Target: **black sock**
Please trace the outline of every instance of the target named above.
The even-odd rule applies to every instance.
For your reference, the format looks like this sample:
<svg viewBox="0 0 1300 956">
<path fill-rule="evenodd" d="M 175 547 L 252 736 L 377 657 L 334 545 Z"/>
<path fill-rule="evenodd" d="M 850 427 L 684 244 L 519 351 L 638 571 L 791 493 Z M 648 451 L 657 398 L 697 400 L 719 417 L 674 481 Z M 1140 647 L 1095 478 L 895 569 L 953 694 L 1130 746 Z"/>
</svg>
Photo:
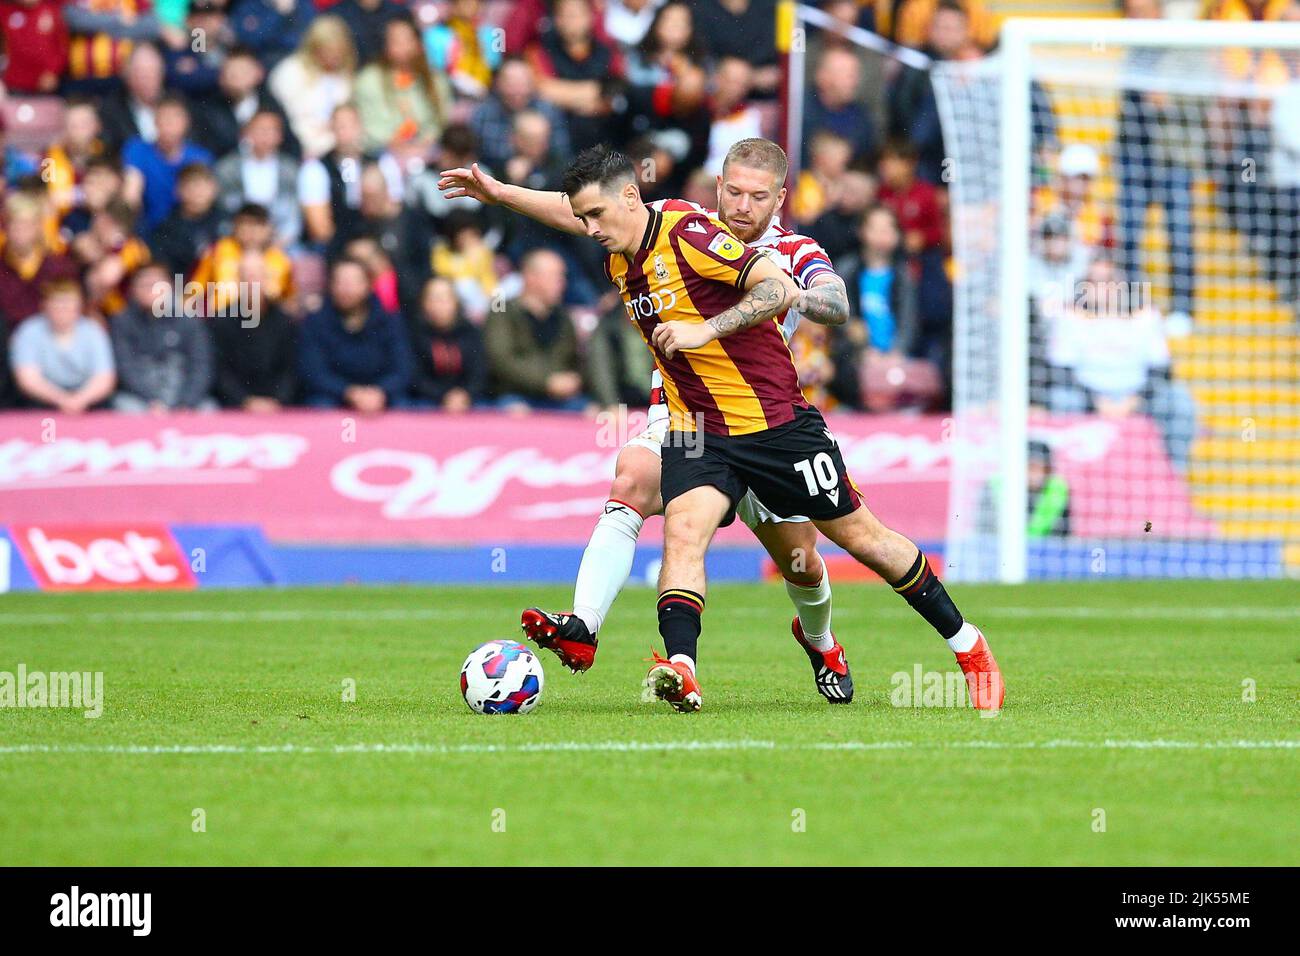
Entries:
<svg viewBox="0 0 1300 956">
<path fill-rule="evenodd" d="M 906 575 L 898 581 L 892 583 L 895 590 L 946 640 L 954 636 L 962 627 L 964 620 L 942 583 L 932 572 L 923 553 L 919 555 Z"/>
<path fill-rule="evenodd" d="M 682 589 L 669 589 L 660 594 L 658 600 L 658 616 L 659 628 L 668 658 L 682 653 L 696 662 L 697 644 L 701 629 L 701 617 L 704 606 L 704 598 L 693 591 Z"/>
</svg>

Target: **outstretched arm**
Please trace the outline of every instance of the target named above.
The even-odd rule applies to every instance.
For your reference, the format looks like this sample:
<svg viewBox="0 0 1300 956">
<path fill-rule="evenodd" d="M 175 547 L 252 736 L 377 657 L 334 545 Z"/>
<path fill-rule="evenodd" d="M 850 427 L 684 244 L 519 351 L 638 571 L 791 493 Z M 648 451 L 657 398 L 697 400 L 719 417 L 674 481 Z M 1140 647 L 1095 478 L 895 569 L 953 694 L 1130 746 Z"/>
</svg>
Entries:
<svg viewBox="0 0 1300 956">
<path fill-rule="evenodd" d="M 563 193 L 528 189 L 516 185 L 503 183 L 481 169 L 475 162 L 468 168 L 463 167 L 442 171 L 437 186 L 448 199 L 471 197 L 486 204 L 503 206 L 557 230 L 576 235 L 586 234 L 582 224 L 574 215 L 567 198 Z"/>
<path fill-rule="evenodd" d="M 775 318 L 796 302 L 800 291 L 789 276 L 768 259 L 762 258 L 754 263 L 745 280 L 746 293 L 736 305 L 723 311 L 703 322 L 672 321 L 659 324 L 652 332 L 652 343 L 669 359 L 678 351 L 699 348 L 714 340 Z"/>
<path fill-rule="evenodd" d="M 813 278 L 810 289 L 801 291 L 794 307 L 801 316 L 819 324 L 834 326 L 842 325 L 848 320 L 850 309 L 847 291 L 844 280 L 834 273 L 824 272 Z"/>
</svg>

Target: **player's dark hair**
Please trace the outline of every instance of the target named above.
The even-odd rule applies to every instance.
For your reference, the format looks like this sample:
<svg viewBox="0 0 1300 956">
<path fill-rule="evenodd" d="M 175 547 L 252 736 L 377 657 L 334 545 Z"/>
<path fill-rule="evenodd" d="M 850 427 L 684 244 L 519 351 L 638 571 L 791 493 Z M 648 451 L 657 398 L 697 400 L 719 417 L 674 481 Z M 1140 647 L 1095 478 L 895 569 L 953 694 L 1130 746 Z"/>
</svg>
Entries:
<svg viewBox="0 0 1300 956">
<path fill-rule="evenodd" d="M 605 144 L 598 144 L 581 151 L 564 173 L 559 188 L 571 198 L 588 185 L 597 184 L 603 192 L 612 192 L 611 187 L 619 187 L 637 181 L 635 169 L 631 161 L 622 153 Z"/>
</svg>

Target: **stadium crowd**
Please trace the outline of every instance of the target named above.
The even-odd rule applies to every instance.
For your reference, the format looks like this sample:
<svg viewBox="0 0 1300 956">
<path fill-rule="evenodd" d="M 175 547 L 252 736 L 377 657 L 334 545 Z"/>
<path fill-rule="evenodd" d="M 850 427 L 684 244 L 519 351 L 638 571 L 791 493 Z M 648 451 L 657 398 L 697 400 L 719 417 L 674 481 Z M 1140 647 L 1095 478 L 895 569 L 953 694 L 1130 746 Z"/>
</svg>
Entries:
<svg viewBox="0 0 1300 956">
<path fill-rule="evenodd" d="M 0 265 L 0 407 L 157 411 L 227 407 L 259 412 L 295 405 L 357 409 L 506 407 L 586 410 L 647 400 L 651 358 L 603 276 L 600 248 L 465 198 L 448 200 L 437 190 L 438 169 L 477 163 L 504 181 L 553 190 L 573 153 L 600 140 L 616 144 L 637 161 L 646 200 L 682 196 L 712 208 L 723 155 L 736 139 L 779 132 L 781 78 L 773 0 L 52 0 L 0 0 L 5 50 L 3 116 L 22 121 L 21 141 L 3 142 L 5 180 Z M 942 135 L 928 73 L 866 56 L 832 30 L 810 33 L 803 165 L 786 201 L 785 220 L 821 241 L 847 282 L 855 318 L 836 330 L 804 323 L 791 344 L 808 396 L 823 405 L 879 410 L 940 407 L 946 398 L 951 339 L 952 271 Z M 994 41 L 993 19 L 980 0 L 833 0 L 819 5 L 840 21 L 869 29 L 942 60 L 982 57 Z M 1290 5 L 1227 0 L 1249 14 Z"/>
</svg>

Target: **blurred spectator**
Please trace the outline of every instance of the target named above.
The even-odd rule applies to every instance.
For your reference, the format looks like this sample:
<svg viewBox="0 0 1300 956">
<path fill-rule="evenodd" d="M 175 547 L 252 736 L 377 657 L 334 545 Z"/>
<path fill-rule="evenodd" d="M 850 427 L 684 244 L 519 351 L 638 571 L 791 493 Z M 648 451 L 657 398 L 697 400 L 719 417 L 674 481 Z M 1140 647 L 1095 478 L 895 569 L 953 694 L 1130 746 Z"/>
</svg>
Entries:
<svg viewBox="0 0 1300 956">
<path fill-rule="evenodd" d="M 692 9 L 687 3 L 669 0 L 656 13 L 649 30 L 639 44 L 628 52 L 625 66 L 627 107 L 630 135 L 675 131 L 674 162 L 698 166 L 707 155 L 709 124 L 707 112 L 708 76 L 703 66 L 707 54 L 695 30 Z M 670 178 L 660 169 L 660 181 Z M 658 142 L 666 142 L 662 135 L 655 135 Z"/>
<path fill-rule="evenodd" d="M 373 238 L 392 262 L 397 271 L 400 301 L 407 314 L 414 314 L 422 286 L 430 274 L 433 237 L 423 229 L 418 212 L 406 209 L 394 196 L 379 163 L 369 163 L 362 168 L 359 215 L 356 231 L 351 238 L 366 236 Z"/>
<path fill-rule="evenodd" d="M 215 168 L 223 208 L 228 214 L 248 203 L 255 203 L 266 208 L 270 215 L 276 243 L 285 248 L 295 247 L 301 234 L 302 225 L 297 186 L 299 166 L 296 160 L 283 150 L 283 118 L 278 112 L 259 110 L 247 122 L 237 151 L 220 160 Z"/>
<path fill-rule="evenodd" d="M 1056 160 L 1055 172 L 1048 186 L 1034 196 L 1035 220 L 1051 214 L 1059 215 L 1068 223 L 1072 257 L 1081 250 L 1090 261 L 1100 249 L 1114 246 L 1113 225 L 1110 216 L 1095 194 L 1095 183 L 1101 172 L 1100 157 L 1092 146 L 1076 142 L 1062 150 Z"/>
<path fill-rule="evenodd" d="M 134 210 L 121 199 L 114 199 L 93 216 L 89 230 L 78 236 L 72 248 L 75 255 L 84 265 L 88 312 L 103 317 L 114 315 L 126 306 L 126 292 L 134 272 L 151 260 L 149 249 L 134 233 L 137 218 Z"/>
<path fill-rule="evenodd" d="M 406 205 L 413 211 L 423 215 L 426 229 L 442 231 L 441 224 L 452 211 L 462 210 L 473 214 L 484 227 L 486 240 L 493 249 L 500 248 L 505 219 L 501 207 L 485 205 L 474 197 L 466 196 L 449 199 L 437 187 L 443 168 L 469 168 L 477 161 L 488 173 L 493 171 L 479 160 L 477 138 L 468 125 L 461 123 L 447 125 L 440 140 L 438 162 L 411 179 L 406 192 Z M 547 120 L 547 151 L 554 156 L 554 143 L 553 128 Z M 514 150 L 513 130 L 509 149 Z"/>
<path fill-rule="evenodd" d="M 849 169 L 842 175 L 838 187 L 834 192 L 832 204 L 812 223 L 808 233 L 815 236 L 833 262 L 845 256 L 857 254 L 859 246 L 859 229 L 864 213 L 876 201 L 878 184 L 874 176 L 868 173 Z"/>
<path fill-rule="evenodd" d="M 247 123 L 259 112 L 273 112 L 281 117 L 285 152 L 299 157 L 301 149 L 293 135 L 283 108 L 265 86 L 265 69 L 254 53 L 247 48 L 237 47 L 229 52 L 220 68 L 216 88 L 195 102 L 193 131 L 192 136 L 196 143 L 205 148 L 215 157 L 223 157 L 238 148 L 242 131 Z"/>
<path fill-rule="evenodd" d="M 399 292 L 398 274 L 391 259 L 376 240 L 369 236 L 360 236 L 349 241 L 343 249 L 343 257 L 357 260 L 365 264 L 371 279 L 371 289 L 385 311 L 396 313 L 401 311 Z"/>
<path fill-rule="evenodd" d="M 45 152 L 42 167 L 53 209 L 61 217 L 79 203 L 79 189 L 90 160 L 104 155 L 106 151 L 100 135 L 101 128 L 97 109 L 94 103 L 85 99 L 72 99 L 65 103 L 62 134 Z"/>
<path fill-rule="evenodd" d="M 781 79 L 776 46 L 776 0 L 700 0 L 692 4 L 699 33 L 707 49 L 716 57 L 730 56 L 744 59 L 754 67 L 754 89 L 766 95 L 774 95 Z"/>
<path fill-rule="evenodd" d="M 586 343 L 586 378 L 592 398 L 598 406 L 608 410 L 620 405 L 639 408 L 648 405 L 650 377 L 654 369 L 654 360 L 636 326 L 628 320 L 626 308 L 621 300 L 602 314 L 595 330 Z"/>
<path fill-rule="evenodd" d="M 268 71 L 297 49 L 317 12 L 312 0 L 235 0 L 230 17 L 238 43 L 254 51 L 261 62 Z"/>
<path fill-rule="evenodd" d="M 0 335 L 0 409 L 8 409 L 17 406 L 17 394 L 14 386 L 13 377 L 10 365 L 8 335 Z"/>
<path fill-rule="evenodd" d="M 608 82 L 623 78 L 622 56 L 609 43 L 594 35 L 595 16 L 588 0 L 554 0 L 550 24 L 530 47 L 527 56 L 537 75 L 539 95 L 565 112 L 572 149 L 576 152 L 602 141 L 606 134 L 606 122 L 610 107 L 605 95 Z"/>
<path fill-rule="evenodd" d="M 223 316 L 209 322 L 215 354 L 215 392 L 223 406 L 258 413 L 276 412 L 293 401 L 297 385 L 294 331 L 288 316 L 273 300 L 258 295 L 251 315 L 237 317 Z M 239 275 L 254 290 L 266 286 L 266 259 L 253 251 L 241 256 Z"/>
<path fill-rule="evenodd" d="M 852 147 L 848 140 L 836 133 L 823 129 L 812 133 L 808 146 L 811 163 L 800 172 L 791 201 L 792 216 L 799 222 L 807 223 L 815 220 L 834 204 L 838 197 L 840 186 L 852 160 Z"/>
<path fill-rule="evenodd" d="M 617 43 L 625 50 L 640 43 L 648 31 L 658 9 L 666 0 L 606 0 L 604 7 L 603 26 L 608 37 Z"/>
<path fill-rule="evenodd" d="M 840 371 L 834 352 L 833 330 L 827 326 L 811 322 L 800 322 L 790 339 L 789 347 L 796 370 L 801 391 L 806 399 L 825 411 L 833 410 L 840 403 L 832 391 Z"/>
<path fill-rule="evenodd" d="M 105 402 L 112 393 L 116 382 L 112 349 L 108 335 L 99 323 L 83 316 L 81 291 L 74 279 L 59 279 L 46 284 L 42 298 L 42 310 L 25 321 L 15 330 L 10 346 L 10 363 L 15 382 L 24 404 L 55 409 L 66 414 L 79 414 Z"/>
<path fill-rule="evenodd" d="M 138 270 L 131 281 L 131 302 L 111 320 L 110 330 L 118 379 L 118 391 L 113 399 L 114 410 L 134 413 L 166 411 L 180 409 L 214 410 L 216 406 L 210 394 L 213 374 L 212 351 L 208 331 L 197 317 L 186 314 L 172 278 L 163 266 L 151 263 Z"/>
<path fill-rule="evenodd" d="M 850 40 L 835 27 L 873 29 L 869 7 L 859 5 L 858 0 L 827 0 L 818 6 L 838 23 L 834 26 L 815 28 L 805 24 L 805 63 L 819 63 L 826 50 L 833 47 L 843 48 L 857 55 L 863 52 L 862 48 Z M 868 108 L 876 128 L 882 128 L 886 118 L 885 97 L 887 75 L 891 76 L 900 66 L 894 58 L 868 53 L 859 57 L 859 79 L 854 98 Z"/>
<path fill-rule="evenodd" d="M 68 63 L 70 40 L 63 14 L 64 3 L 59 0 L 1 0 L 0 5 L 0 25 L 3 29 L 3 49 L 8 57 L 3 72 L 3 84 L 10 93 L 31 94 L 50 94 L 56 91 Z"/>
<path fill-rule="evenodd" d="M 544 191 L 557 189 L 566 166 L 565 160 L 555 155 L 551 143 L 549 120 L 542 113 L 534 111 L 524 111 L 515 115 L 510 137 L 511 153 L 504 166 L 505 181 Z"/>
<path fill-rule="evenodd" d="M 419 316 L 412 329 L 416 362 L 412 390 L 418 403 L 427 403 L 447 411 L 464 411 L 484 400 L 488 369 L 481 331 L 461 314 L 455 290 L 449 280 L 435 276 L 424 286 Z"/>
<path fill-rule="evenodd" d="M 3 162 L 3 171 L 6 183 L 15 183 L 36 173 L 39 168 L 34 158 L 25 152 L 8 144 L 6 122 L 2 114 L 0 114 L 0 158 Z"/>
<path fill-rule="evenodd" d="M 474 99 L 482 99 L 490 89 L 494 70 L 499 66 L 503 47 L 498 38 L 500 28 L 482 20 L 482 0 L 451 0 L 447 18 L 426 28 L 423 34 L 423 44 L 429 64 L 436 72 L 447 75 L 453 88 L 458 94 Z"/>
<path fill-rule="evenodd" d="M 122 69 L 122 83 L 100 101 L 100 117 L 103 137 L 109 150 L 114 153 L 122 151 L 128 141 L 134 138 L 152 144 L 158 137 L 156 111 L 164 93 L 165 66 L 163 58 L 157 47 L 146 43 L 131 47 L 128 43 L 129 55 Z"/>
<path fill-rule="evenodd" d="M 877 32 L 892 39 L 899 44 L 919 49 L 926 41 L 936 10 L 948 0 L 874 0 Z M 999 24 L 981 0 L 960 0 L 960 5 L 971 24 L 971 37 L 984 49 L 990 49 L 996 41 Z"/>
<path fill-rule="evenodd" d="M 861 160 L 869 156 L 875 148 L 877 139 L 874 121 L 867 107 L 856 99 L 861 70 L 859 58 L 853 51 L 838 47 L 831 47 L 826 49 L 816 67 L 813 79 L 813 86 L 805 105 L 804 122 L 806 130 L 834 132 L 850 144 L 851 158 Z M 805 164 L 810 162 L 812 141 L 808 139 L 805 146 Z"/>
<path fill-rule="evenodd" d="M 898 74 L 889 92 L 889 131 L 891 138 L 904 138 L 914 146 L 918 155 L 918 176 L 934 185 L 944 181 L 946 155 L 937 105 L 929 71 L 904 67 Z M 969 18 L 962 5 L 955 0 L 940 0 L 930 19 L 924 52 L 937 62 L 956 60 L 977 52 L 971 36 Z"/>
<path fill-rule="evenodd" d="M 336 108 L 330 124 L 335 146 L 322 156 L 304 163 L 298 174 L 297 191 L 308 241 L 327 246 L 327 253 L 332 255 L 361 229 L 361 191 L 362 169 L 367 163 L 377 163 L 392 193 L 402 176 L 390 156 L 379 157 L 362 149 L 363 133 L 359 113 L 353 104 L 343 104 Z"/>
<path fill-rule="evenodd" d="M 183 99 L 168 94 L 159 100 L 156 110 L 156 139 L 150 143 L 139 137 L 133 137 L 126 142 L 121 156 L 126 170 L 124 193 L 130 203 L 141 207 L 143 215 L 143 232 L 145 236 L 169 215 L 175 204 L 176 178 L 181 168 L 192 163 L 212 164 L 213 158 L 208 151 L 187 139 L 190 121 L 189 110 Z"/>
<path fill-rule="evenodd" d="M 372 150 L 390 148 L 401 155 L 424 157 L 430 150 L 445 123 L 450 97 L 444 76 L 433 74 L 426 59 L 418 29 L 410 15 L 405 14 L 388 19 L 385 27 L 383 52 L 379 60 L 365 67 L 357 76 L 354 93 L 365 136 L 365 147 Z"/>
<path fill-rule="evenodd" d="M 704 167 L 712 175 L 721 175 L 724 158 L 731 146 L 743 139 L 763 136 L 761 119 L 757 109 L 749 102 L 753 70 L 746 60 L 729 56 L 718 62 L 713 75 L 713 88 L 710 103 L 713 118 L 709 133 L 708 154 Z"/>
<path fill-rule="evenodd" d="M 173 45 L 188 42 L 188 37 L 175 26 L 163 24 L 154 13 L 149 0 L 70 0 L 64 5 L 63 14 L 70 33 L 69 59 L 64 86 L 65 92 L 95 94 L 118 90 L 118 78 L 125 66 L 127 87 L 133 86 L 131 63 L 140 50 L 152 50 L 150 72 L 156 71 L 157 88 L 153 95 L 155 99 L 161 90 L 164 61 L 150 42 L 163 37 Z M 147 140 L 153 138 L 148 130 L 135 127 L 128 116 L 117 115 L 111 121 L 106 110 L 103 118 L 114 149 L 132 135 L 144 135 Z M 137 96 L 141 90 L 138 86 L 125 101 L 147 104 L 151 99 Z M 113 99 L 109 101 L 120 106 L 123 101 Z"/>
<path fill-rule="evenodd" d="M 1171 379 L 1169 351 L 1162 317 L 1155 309 L 1131 303 L 1127 291 L 1130 287 L 1108 259 L 1100 258 L 1091 264 L 1084 278 L 1085 293 L 1071 303 L 1053 324 L 1047 356 L 1053 368 L 1049 407 L 1057 413 L 1095 412 L 1107 418 L 1123 418 L 1140 412 L 1151 416 L 1161 430 L 1170 457 L 1179 470 L 1185 470 L 1196 429 L 1196 405 L 1187 387 Z"/>
<path fill-rule="evenodd" d="M 1192 223 L 1193 182 L 1202 169 L 1205 147 L 1203 130 L 1209 125 L 1204 97 L 1125 89 L 1121 96 L 1116 151 L 1119 168 L 1119 230 L 1123 256 L 1120 267 L 1129 275 L 1141 276 L 1140 245 L 1149 207 L 1156 202 L 1163 208 L 1169 250 L 1173 321 L 1190 327 L 1196 269 Z M 1203 68 L 1203 55 L 1198 51 L 1133 46 L 1128 52 L 1126 75 L 1163 76 L 1177 80 Z M 1132 19 L 1160 19 L 1163 15 L 1160 0 L 1125 0 L 1125 16 Z"/>
<path fill-rule="evenodd" d="M 79 188 L 74 190 L 75 204 L 61 219 L 59 233 L 63 242 L 70 246 L 75 244 L 76 237 L 90 229 L 95 214 L 104 209 L 112 200 L 121 198 L 125 179 L 121 166 L 116 160 L 103 156 L 97 156 L 87 161 L 81 179 Z"/>
<path fill-rule="evenodd" d="M 412 366 L 408 332 L 399 317 L 382 309 L 370 290 L 370 278 L 364 263 L 342 257 L 332 266 L 327 303 L 304 321 L 299 341 L 298 364 L 308 406 L 327 408 L 345 407 L 369 414 L 405 404 Z"/>
<path fill-rule="evenodd" d="M 178 175 L 177 187 L 178 203 L 169 216 L 154 230 L 150 242 L 152 256 L 175 274 L 187 276 L 193 271 L 201 255 L 221 237 L 222 214 L 216 205 L 218 181 L 210 168 L 196 162 L 183 168 Z"/>
<path fill-rule="evenodd" d="M 0 262 L 0 337 L 5 337 L 18 323 L 41 310 L 42 290 L 46 284 L 60 280 L 77 280 L 77 265 L 69 256 L 51 250 L 45 231 L 46 206 L 43 197 L 27 192 L 13 192 L 4 199 L 3 249 Z"/>
<path fill-rule="evenodd" d="M 1028 273 L 1028 287 L 1035 314 L 1046 319 L 1055 319 L 1074 298 L 1077 283 L 1081 281 L 1093 256 L 1087 247 L 1072 241 L 1070 221 L 1061 213 L 1052 213 L 1042 218 L 1035 227 L 1031 244 Z"/>
<path fill-rule="evenodd" d="M 282 60 L 270 73 L 269 88 L 286 112 L 293 132 L 305 156 L 317 157 L 328 153 L 335 146 L 331 123 L 336 108 L 351 100 L 357 65 L 357 55 L 347 25 L 338 16 L 320 16 L 313 20 L 296 52 Z"/>
<path fill-rule="evenodd" d="M 505 21 L 505 34 L 506 52 L 510 55 L 518 55 L 523 53 L 537 41 L 553 13 L 553 0 L 514 0 L 511 14 Z M 593 33 L 598 42 L 613 42 L 605 30 L 603 18 L 596 18 Z"/>
<path fill-rule="evenodd" d="M 182 92 L 188 97 L 205 97 L 216 91 L 221 67 L 236 39 L 227 19 L 227 0 L 188 0 L 188 9 L 185 15 L 185 43 L 175 48 L 164 47 L 166 80 L 169 90 Z"/>
<path fill-rule="evenodd" d="M 436 243 L 432 252 L 432 274 L 450 280 L 466 312 L 473 318 L 481 320 L 487 313 L 497 288 L 497 281 L 493 254 L 484 241 L 480 223 L 471 213 L 455 212 L 447 217 L 445 225 L 445 237 Z"/>
<path fill-rule="evenodd" d="M 892 352 L 901 356 L 910 355 L 916 344 L 919 333 L 917 291 L 902 243 L 902 234 L 896 214 L 889 206 L 878 204 L 871 207 L 861 219 L 859 235 L 860 252 L 852 259 L 838 264 L 837 270 L 846 283 L 852 316 L 849 322 L 860 321 L 866 335 L 858 341 L 877 352 Z"/>
<path fill-rule="evenodd" d="M 330 8 L 330 13 L 342 19 L 349 29 L 357 55 L 358 64 L 362 66 L 372 63 L 380 58 L 384 50 L 386 28 L 389 21 L 408 15 L 404 4 L 386 0 L 343 0 Z"/>
<path fill-rule="evenodd" d="M 291 307 L 294 290 L 292 264 L 286 253 L 273 243 L 273 230 L 268 212 L 264 207 L 250 203 L 240 208 L 234 215 L 231 235 L 219 240 L 202 256 L 190 280 L 201 287 L 209 317 L 231 315 L 239 304 Z M 256 281 L 248 274 L 255 262 Z"/>
<path fill-rule="evenodd" d="M 714 209 L 717 204 L 717 189 L 716 176 L 703 169 L 699 169 L 689 175 L 680 197 L 708 209 Z"/>
<path fill-rule="evenodd" d="M 945 216 L 935 186 L 917 177 L 917 155 L 915 147 L 907 141 L 891 141 L 882 151 L 879 162 L 880 184 L 878 194 L 880 202 L 893 210 L 903 231 L 903 245 L 907 255 L 916 256 L 926 251 L 939 249 L 946 242 L 947 230 Z"/>
<path fill-rule="evenodd" d="M 587 405 L 580 368 L 576 330 L 569 312 L 563 308 L 566 264 L 557 253 L 547 250 L 535 250 L 526 256 L 521 265 L 523 288 L 519 297 L 506 304 L 504 311 L 492 311 L 487 318 L 484 334 L 494 390 L 501 407 L 517 412 L 528 408 L 569 410 L 583 410 Z"/>
<path fill-rule="evenodd" d="M 538 96 L 533 68 L 523 58 L 506 57 L 497 73 L 492 92 L 473 112 L 471 122 L 482 163 L 490 170 L 501 170 L 511 151 L 510 137 L 514 116 L 525 110 L 542 113 L 551 123 L 551 148 L 556 156 L 568 156 L 574 152 L 569 137 L 567 119 L 558 108 Z M 442 162 L 443 168 L 452 168 L 448 163 Z"/>
</svg>

